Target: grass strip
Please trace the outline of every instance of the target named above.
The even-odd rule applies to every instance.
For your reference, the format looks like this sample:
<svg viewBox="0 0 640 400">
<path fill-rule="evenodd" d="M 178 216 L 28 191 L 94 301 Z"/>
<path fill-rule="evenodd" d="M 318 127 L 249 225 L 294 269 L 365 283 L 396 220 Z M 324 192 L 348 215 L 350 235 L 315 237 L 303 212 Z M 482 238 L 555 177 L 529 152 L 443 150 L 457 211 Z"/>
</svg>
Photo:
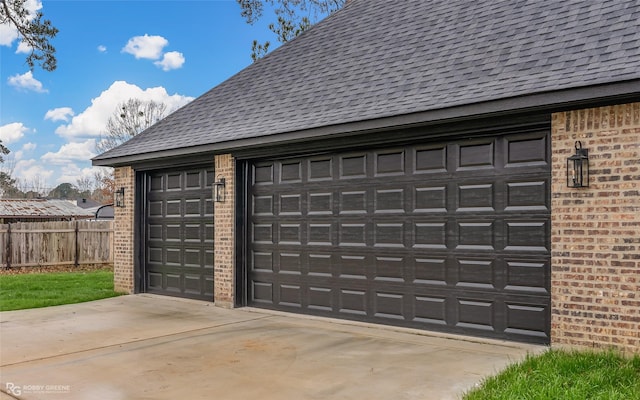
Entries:
<svg viewBox="0 0 640 400">
<path fill-rule="evenodd" d="M 552 400 L 619 400 L 640 399 L 640 355 L 625 357 L 613 351 L 579 351 L 549 350 L 543 354 L 535 356 L 529 355 L 521 362 L 510 366 L 498 375 L 488 378 L 477 388 L 464 395 L 463 400 Z"/>
<path fill-rule="evenodd" d="M 109 270 L 95 270 L 93 271 L 25 274 L 17 275 L 0 275 L 0 311 L 18 310 L 84 302 L 117 296 L 123 294 L 114 291 L 113 278 L 113 272 Z"/>
</svg>

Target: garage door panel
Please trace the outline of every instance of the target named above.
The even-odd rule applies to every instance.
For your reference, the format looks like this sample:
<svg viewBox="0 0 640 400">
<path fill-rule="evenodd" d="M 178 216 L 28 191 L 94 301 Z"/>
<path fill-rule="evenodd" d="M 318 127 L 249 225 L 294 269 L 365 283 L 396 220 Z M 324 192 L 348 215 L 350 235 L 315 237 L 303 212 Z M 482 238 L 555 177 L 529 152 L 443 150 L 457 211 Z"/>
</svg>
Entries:
<svg viewBox="0 0 640 400">
<path fill-rule="evenodd" d="M 337 261 L 340 266 L 339 272 L 339 276 L 343 278 L 367 280 L 367 276 L 369 261 L 368 257 L 365 255 L 355 254 L 337 255 Z"/>
<path fill-rule="evenodd" d="M 252 163 L 249 193 L 249 303 L 262 307 L 483 336 L 547 343 L 549 327 L 550 226 L 549 222 L 550 180 L 547 132 L 530 132 L 445 143 L 422 144 Z M 525 150 L 530 144 L 533 150 L 529 155 Z"/>
<path fill-rule="evenodd" d="M 505 167 L 510 168 L 515 168 L 520 167 L 525 168 L 529 168 L 537 166 L 548 167 L 549 157 L 548 135 L 544 131 L 538 132 L 516 135 L 511 135 L 504 140 L 504 152 L 506 155 L 506 163 Z"/>
<path fill-rule="evenodd" d="M 492 169 L 496 167 L 495 150 L 495 144 L 494 140 L 474 140 L 473 143 L 455 145 L 456 157 L 457 164 L 455 169 L 458 171 L 467 171 L 471 169 Z"/>
<path fill-rule="evenodd" d="M 367 175 L 367 153 L 360 153 L 358 154 L 351 154 L 343 155 L 339 156 L 338 160 L 339 166 L 339 178 L 344 179 L 365 178 Z"/>
<path fill-rule="evenodd" d="M 443 250 L 448 248 L 451 241 L 449 239 L 451 236 L 447 221 L 438 219 L 432 219 L 426 220 L 421 218 L 413 222 L 413 243 L 412 247 L 416 249 L 424 249 Z"/>
<path fill-rule="evenodd" d="M 213 168 L 191 168 L 183 170 L 147 172 L 145 176 L 146 186 L 145 222 L 146 226 L 144 272 L 146 281 L 145 290 L 149 292 L 209 300 L 213 300 L 213 217 L 212 184 L 214 177 Z"/>
<path fill-rule="evenodd" d="M 303 239 L 303 224 L 299 223 L 281 223 L 277 225 L 277 243 L 281 244 L 298 245 L 302 244 Z"/>
<path fill-rule="evenodd" d="M 378 214 L 393 213 L 397 213 L 404 214 L 406 205 L 405 196 L 406 189 L 401 187 L 399 188 L 382 188 L 374 190 L 374 213 Z"/>
<path fill-rule="evenodd" d="M 300 285 L 290 284 L 280 284 L 279 287 L 279 304 L 284 306 L 300 308 L 302 307 L 302 291 Z"/>
<path fill-rule="evenodd" d="M 488 331 L 495 331 L 495 310 L 496 306 L 494 300 L 469 297 L 462 298 L 458 298 L 455 309 L 456 311 L 456 326 L 461 328 Z"/>
<path fill-rule="evenodd" d="M 330 287 L 315 286 L 309 285 L 308 289 L 306 292 L 308 308 L 311 310 L 330 312 L 334 311 L 334 290 Z"/>
<path fill-rule="evenodd" d="M 202 292 L 203 282 L 203 277 L 198 274 L 184 274 L 184 291 L 191 294 L 198 295 Z"/>
<path fill-rule="evenodd" d="M 279 199 L 279 215 L 288 216 L 298 216 L 302 214 L 302 194 L 282 194 Z"/>
<path fill-rule="evenodd" d="M 532 211 L 549 212 L 549 180 L 527 180 L 526 178 L 521 180 L 509 180 L 506 182 L 505 201 L 505 211 L 522 212 Z"/>
<path fill-rule="evenodd" d="M 277 272 L 285 274 L 302 274 L 302 257 L 300 253 L 280 253 L 279 256 L 278 268 Z"/>
<path fill-rule="evenodd" d="M 253 250 L 251 254 L 252 260 L 251 266 L 254 271 L 264 270 L 265 271 L 274 271 L 273 253 L 269 251 L 257 251 Z"/>
<path fill-rule="evenodd" d="M 403 223 L 378 222 L 373 224 L 373 247 L 386 247 L 405 248 L 405 233 L 406 229 Z"/>
<path fill-rule="evenodd" d="M 413 284 L 428 285 L 439 285 L 437 286 L 447 285 L 447 274 L 448 270 L 447 255 L 438 256 L 436 255 L 426 254 L 423 256 L 414 256 L 414 264 L 413 273 L 414 277 Z"/>
<path fill-rule="evenodd" d="M 495 259 L 472 259 L 459 257 L 457 260 L 457 281 L 456 286 L 462 288 L 471 288 L 492 291 L 496 289 L 496 271 Z"/>
<path fill-rule="evenodd" d="M 549 324 L 549 310 L 548 305 L 513 301 L 505 301 L 505 315 L 506 323 L 505 332 L 513 335 L 526 336 L 533 336 L 548 339 L 548 333 L 539 328 L 545 326 Z"/>
<path fill-rule="evenodd" d="M 496 208 L 494 203 L 495 203 L 496 194 L 495 189 L 497 185 L 493 183 L 457 184 L 457 212 L 472 212 L 476 213 L 481 212 L 494 212 Z"/>
<path fill-rule="evenodd" d="M 405 302 L 403 293 L 396 293 L 385 291 L 373 291 L 373 316 L 379 318 L 385 318 L 397 320 L 405 320 Z"/>
<path fill-rule="evenodd" d="M 488 220 L 481 220 L 472 219 L 468 220 L 457 220 L 455 226 L 455 247 L 461 250 L 477 250 L 492 251 L 496 249 L 496 243 L 500 239 L 496 237 L 496 233 L 499 232 L 500 221 Z"/>
<path fill-rule="evenodd" d="M 377 177 L 394 176 L 405 175 L 405 154 L 404 149 L 390 149 L 388 150 L 373 152 L 374 166 L 374 176 Z"/>
<path fill-rule="evenodd" d="M 179 293 L 182 291 L 183 283 L 182 285 L 181 275 L 173 272 L 166 272 L 164 278 L 164 285 L 163 290 L 168 292 Z"/>
<path fill-rule="evenodd" d="M 545 219 L 534 219 L 532 220 L 510 220 L 506 221 L 506 237 L 505 250 L 538 252 L 549 251 L 549 221 Z"/>
<path fill-rule="evenodd" d="M 406 258 L 404 257 L 374 256 L 374 262 L 373 279 L 376 281 L 393 282 L 402 283 L 407 281 L 407 273 Z"/>
<path fill-rule="evenodd" d="M 531 258 L 529 259 L 507 259 L 505 262 L 506 266 L 505 277 L 505 290 L 521 293 L 526 293 L 526 292 L 542 294 L 548 294 L 547 283 L 549 279 L 549 274 L 550 268 L 548 259 L 539 259 Z"/>
<path fill-rule="evenodd" d="M 251 288 L 251 294 L 252 302 L 257 303 L 273 305 L 273 284 L 269 282 L 263 282 L 255 279 L 250 282 Z"/>
<path fill-rule="evenodd" d="M 368 307 L 367 302 L 367 294 L 365 290 L 359 290 L 340 288 L 339 291 L 339 313 L 346 314 L 366 316 Z"/>
<path fill-rule="evenodd" d="M 320 254 L 313 252 L 308 254 L 308 274 L 311 276 L 320 276 L 327 277 L 333 275 L 333 269 L 332 267 L 333 263 L 331 254 Z"/>
<path fill-rule="evenodd" d="M 448 145 L 430 145 L 428 146 L 419 146 L 412 149 L 411 153 L 413 156 L 414 174 L 426 173 L 431 174 L 439 174 L 446 173 L 448 168 L 447 153 Z"/>
<path fill-rule="evenodd" d="M 423 324 L 432 324 L 442 326 L 448 325 L 446 317 L 447 317 L 448 301 L 445 296 L 431 295 L 414 295 L 412 299 L 414 312 L 413 321 Z"/>
<path fill-rule="evenodd" d="M 447 184 L 437 184 L 435 185 L 422 185 L 414 187 L 414 203 L 413 212 L 418 214 L 421 213 L 438 213 L 447 212 L 448 196 Z"/>
<path fill-rule="evenodd" d="M 149 272 L 148 275 L 148 285 L 149 289 L 154 290 L 163 290 L 163 277 L 162 273 L 156 272 Z"/>
<path fill-rule="evenodd" d="M 274 223 L 253 223 L 252 226 L 252 230 L 254 242 L 260 244 L 274 244 Z"/>
</svg>

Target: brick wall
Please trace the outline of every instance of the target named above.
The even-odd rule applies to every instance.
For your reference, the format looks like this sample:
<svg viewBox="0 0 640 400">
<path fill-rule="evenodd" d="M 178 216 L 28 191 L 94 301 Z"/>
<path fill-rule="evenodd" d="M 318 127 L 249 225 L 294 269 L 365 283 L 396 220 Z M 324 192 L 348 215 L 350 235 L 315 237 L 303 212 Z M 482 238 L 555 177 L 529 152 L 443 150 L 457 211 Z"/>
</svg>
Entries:
<svg viewBox="0 0 640 400">
<path fill-rule="evenodd" d="M 214 261 L 214 297 L 215 305 L 227 308 L 233 307 L 234 303 L 234 288 L 235 244 L 234 240 L 235 208 L 235 184 L 234 179 L 235 175 L 234 160 L 229 154 L 215 156 L 215 162 L 216 180 L 224 176 L 226 182 L 226 198 L 224 202 L 215 202 L 214 214 L 215 218 Z"/>
<path fill-rule="evenodd" d="M 131 167 L 120 167 L 115 169 L 114 173 L 115 181 L 115 191 L 124 186 L 125 208 L 115 207 L 114 236 L 114 286 L 115 290 L 130 293 L 134 293 L 134 207 L 135 173 Z"/>
<path fill-rule="evenodd" d="M 615 347 L 631 353 L 640 353 L 640 102 L 622 105 L 557 113 L 552 115 L 552 272 L 551 276 L 552 316 L 552 345 L 602 348 Z M 566 159 L 575 152 L 573 143 L 580 139 L 584 148 L 589 148 L 590 187 L 575 189 L 566 187 Z"/>
</svg>

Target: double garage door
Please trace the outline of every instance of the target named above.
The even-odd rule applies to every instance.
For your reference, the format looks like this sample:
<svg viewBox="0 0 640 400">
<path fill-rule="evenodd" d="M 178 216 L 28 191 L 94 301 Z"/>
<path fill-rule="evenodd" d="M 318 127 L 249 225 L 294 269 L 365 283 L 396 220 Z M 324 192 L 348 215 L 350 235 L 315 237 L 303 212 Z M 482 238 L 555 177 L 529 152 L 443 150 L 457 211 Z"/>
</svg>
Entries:
<svg viewBox="0 0 640 400">
<path fill-rule="evenodd" d="M 464 334 L 548 344 L 550 324 L 550 172 L 548 131 L 532 131 L 481 138 L 345 152 L 316 156 L 254 161 L 250 163 L 247 266 L 248 304 L 256 307 Z"/>
</svg>

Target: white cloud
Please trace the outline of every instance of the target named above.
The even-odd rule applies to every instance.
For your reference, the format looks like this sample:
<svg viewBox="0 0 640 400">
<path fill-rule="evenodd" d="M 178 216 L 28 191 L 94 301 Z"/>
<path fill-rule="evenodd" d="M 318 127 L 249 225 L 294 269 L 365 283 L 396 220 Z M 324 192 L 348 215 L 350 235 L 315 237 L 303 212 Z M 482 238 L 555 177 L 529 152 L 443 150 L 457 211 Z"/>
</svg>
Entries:
<svg viewBox="0 0 640 400">
<path fill-rule="evenodd" d="M 17 88 L 18 89 L 29 90 L 41 93 L 45 93 L 49 91 L 43 88 L 42 83 L 33 77 L 32 71 L 27 71 L 26 73 L 21 75 L 17 74 L 8 78 L 8 84 Z"/>
<path fill-rule="evenodd" d="M 95 146 L 95 139 L 90 139 L 83 142 L 73 142 L 62 145 L 60 149 L 56 152 L 48 152 L 40 158 L 47 163 L 63 165 L 71 163 L 75 161 L 88 161 L 97 154 L 94 152 Z"/>
<path fill-rule="evenodd" d="M 21 40 L 18 45 L 18 46 L 16 50 L 16 54 L 20 54 L 20 53 L 24 54 L 28 54 L 32 52 L 33 48 L 33 47 L 23 40 Z"/>
<path fill-rule="evenodd" d="M 58 121 L 63 121 L 68 122 L 70 117 L 74 115 L 72 108 L 68 107 L 61 107 L 53 109 L 47 111 L 44 118 L 45 120 Z"/>
<path fill-rule="evenodd" d="M 33 151 L 37 146 L 36 144 L 29 142 L 23 145 L 20 150 L 13 152 L 12 155 L 14 156 L 14 160 L 20 160 L 24 158 L 25 153 L 27 153 Z"/>
<path fill-rule="evenodd" d="M 74 116 L 69 124 L 59 126 L 55 132 L 59 135 L 68 139 L 82 137 L 87 138 L 100 136 L 105 130 L 108 119 L 114 112 L 117 106 L 131 98 L 136 98 L 145 101 L 149 101 L 164 102 L 167 106 L 167 114 L 191 101 L 193 97 L 184 96 L 177 94 L 169 95 L 164 87 L 157 87 L 145 89 L 144 90 L 137 86 L 123 81 L 115 81 L 108 89 L 104 91 L 97 97 L 91 100 L 91 105 L 79 114 Z"/>
<path fill-rule="evenodd" d="M 97 48 L 98 51 L 102 53 L 106 52 L 107 51 L 107 47 L 103 45 L 99 45 Z"/>
<path fill-rule="evenodd" d="M 21 160 L 17 161 L 14 171 L 14 175 L 13 176 L 27 182 L 33 182 L 34 180 L 43 181 L 47 181 L 53 175 L 53 171 L 49 168 L 43 165 L 40 161 L 33 159 L 29 159 L 27 160 Z"/>
<path fill-rule="evenodd" d="M 22 124 L 24 123 L 16 122 L 0 126 L 0 140 L 5 144 L 11 143 L 20 140 L 29 129 Z"/>
<path fill-rule="evenodd" d="M 23 145 L 21 151 L 31 151 L 36 149 L 37 145 L 34 143 L 28 142 Z"/>
<path fill-rule="evenodd" d="M 185 59 L 182 53 L 175 51 L 165 53 L 161 61 L 155 61 L 154 64 L 159 67 L 166 71 L 181 68 L 185 61 Z"/>
<path fill-rule="evenodd" d="M 11 46 L 14 40 L 15 40 L 19 37 L 18 32 L 12 25 L 8 24 L 0 24 L 0 45 L 7 46 Z"/>
<path fill-rule="evenodd" d="M 75 184 L 79 178 L 88 178 L 93 180 L 96 172 L 100 171 L 104 167 L 93 167 L 81 168 L 75 164 L 71 163 L 61 168 L 61 169 L 57 175 L 55 182 L 55 185 L 58 185 L 62 183 L 70 183 Z"/>
<path fill-rule="evenodd" d="M 156 35 L 152 36 L 146 34 L 143 36 L 135 36 L 130 39 L 122 50 L 122 52 L 132 54 L 137 59 L 143 58 L 146 59 L 156 60 L 161 57 L 163 48 L 169 43 L 168 40 L 161 36 Z"/>
<path fill-rule="evenodd" d="M 0 45 L 6 46 L 10 47 L 15 40 L 18 39 L 19 35 L 17 29 L 11 24 L 4 23 L 6 24 L 0 24 Z M 42 4 L 40 0 L 28 0 L 24 2 L 24 7 L 27 12 L 27 17 L 26 15 L 25 21 L 29 21 L 35 17 L 37 11 L 42 8 Z"/>
</svg>

